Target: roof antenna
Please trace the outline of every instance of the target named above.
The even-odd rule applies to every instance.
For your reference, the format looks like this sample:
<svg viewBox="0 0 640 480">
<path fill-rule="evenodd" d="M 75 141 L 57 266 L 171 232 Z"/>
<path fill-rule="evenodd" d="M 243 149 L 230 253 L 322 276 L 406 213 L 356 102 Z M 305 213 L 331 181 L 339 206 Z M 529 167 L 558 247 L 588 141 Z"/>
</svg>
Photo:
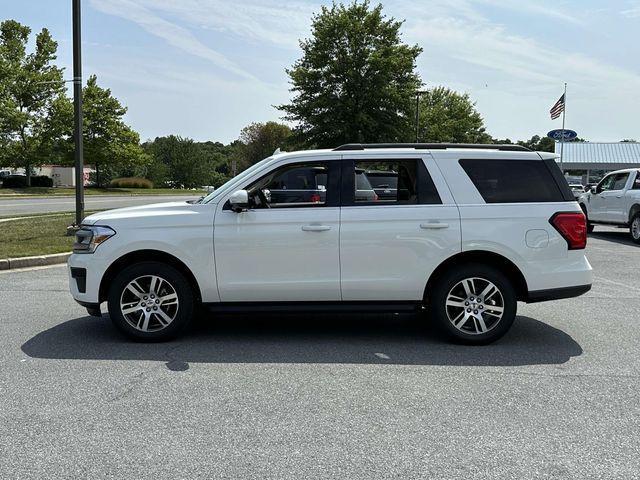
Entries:
<svg viewBox="0 0 640 480">
<path fill-rule="evenodd" d="M 281 149 L 279 147 L 273 152 L 272 156 L 274 156 L 281 153 Z"/>
</svg>

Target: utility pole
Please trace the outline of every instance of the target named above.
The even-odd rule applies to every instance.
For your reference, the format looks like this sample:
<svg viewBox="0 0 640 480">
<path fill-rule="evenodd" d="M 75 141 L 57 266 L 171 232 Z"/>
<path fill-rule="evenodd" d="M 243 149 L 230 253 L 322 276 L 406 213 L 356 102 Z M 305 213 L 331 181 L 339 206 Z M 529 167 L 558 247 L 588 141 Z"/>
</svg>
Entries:
<svg viewBox="0 0 640 480">
<path fill-rule="evenodd" d="M 79 227 L 83 219 L 84 203 L 84 170 L 83 147 L 83 126 L 82 97 L 82 72 L 81 49 L 81 0 L 72 0 L 73 4 L 72 8 L 73 26 L 73 81 L 74 89 L 74 138 L 75 150 L 74 154 L 75 164 L 76 210 L 75 223 L 75 227 Z"/>
<path fill-rule="evenodd" d="M 419 110 L 420 96 L 427 93 L 426 91 L 422 90 L 417 90 L 416 93 L 416 97 L 415 118 L 415 143 L 419 143 Z"/>
</svg>

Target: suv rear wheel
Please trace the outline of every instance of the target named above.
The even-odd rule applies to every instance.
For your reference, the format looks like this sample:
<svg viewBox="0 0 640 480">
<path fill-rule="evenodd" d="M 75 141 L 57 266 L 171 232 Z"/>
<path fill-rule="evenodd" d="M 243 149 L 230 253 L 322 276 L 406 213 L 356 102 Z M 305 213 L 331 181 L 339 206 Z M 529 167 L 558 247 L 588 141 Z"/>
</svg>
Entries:
<svg viewBox="0 0 640 480">
<path fill-rule="evenodd" d="M 158 262 L 141 262 L 128 267 L 118 274 L 112 283 L 108 295 L 108 308 L 110 316 L 115 326 L 128 336 L 140 341 L 161 341 L 174 338 L 190 323 L 193 313 L 194 297 L 191 287 L 183 274 L 169 265 Z"/>
<path fill-rule="evenodd" d="M 471 344 L 488 344 L 502 337 L 510 328 L 515 318 L 517 306 L 516 296 L 513 286 L 507 277 L 498 270 L 481 264 L 472 264 L 450 270 L 439 279 L 430 298 L 430 313 L 439 327 L 451 337 L 461 342 Z"/>
</svg>

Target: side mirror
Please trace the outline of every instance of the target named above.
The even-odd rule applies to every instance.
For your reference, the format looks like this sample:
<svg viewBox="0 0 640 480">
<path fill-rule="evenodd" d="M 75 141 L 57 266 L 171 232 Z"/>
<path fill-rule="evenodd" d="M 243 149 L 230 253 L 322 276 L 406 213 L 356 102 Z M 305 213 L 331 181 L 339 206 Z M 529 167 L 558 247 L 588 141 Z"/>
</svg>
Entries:
<svg viewBox="0 0 640 480">
<path fill-rule="evenodd" d="M 597 188 L 597 186 L 592 186 L 590 190 L 592 194 L 596 194 L 598 193 Z"/>
<path fill-rule="evenodd" d="M 244 211 L 248 208 L 249 204 L 249 196 L 247 190 L 238 190 L 232 194 L 229 198 L 229 202 L 232 210 L 237 213 Z"/>
</svg>

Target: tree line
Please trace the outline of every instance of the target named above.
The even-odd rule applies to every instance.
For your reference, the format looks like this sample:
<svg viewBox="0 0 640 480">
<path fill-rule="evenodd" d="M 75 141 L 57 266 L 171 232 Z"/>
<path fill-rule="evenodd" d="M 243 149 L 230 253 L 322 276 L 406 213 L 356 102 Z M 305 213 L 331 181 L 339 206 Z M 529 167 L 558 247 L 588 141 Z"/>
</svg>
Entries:
<svg viewBox="0 0 640 480">
<path fill-rule="evenodd" d="M 310 38 L 300 41 L 301 57 L 286 71 L 290 79 L 292 99 L 288 104 L 277 106 L 286 122 L 253 123 L 242 129 L 237 140 L 227 144 L 212 141 L 200 142 L 173 135 L 141 142 L 139 134 L 123 120 L 128 109 L 91 75 L 83 88 L 83 136 L 86 163 L 95 167 L 94 183 L 107 186 L 113 178 L 136 176 L 147 178 L 157 186 L 194 187 L 221 184 L 234 174 L 270 155 L 276 149 L 331 148 L 345 143 L 412 142 L 417 137 L 420 142 L 486 143 L 514 143 L 508 139 L 494 139 L 486 130 L 483 119 L 469 95 L 440 86 L 421 91 L 423 83 L 416 69 L 416 61 L 422 50 L 421 46 L 404 44 L 401 37 L 402 22 L 384 15 L 382 5 L 372 6 L 366 1 L 322 7 L 313 17 Z M 13 19 L 0 23 L 0 166 L 24 167 L 29 177 L 33 168 L 45 164 L 73 165 L 73 104 L 67 94 L 62 69 L 55 64 L 58 45 L 46 28 L 36 34 L 33 52 L 27 52 L 31 29 Z M 534 135 L 530 140 L 517 142 L 533 149 L 553 151 L 553 140 Z M 420 128 L 415 128 L 417 91 L 420 95 L 417 115 Z"/>
</svg>

